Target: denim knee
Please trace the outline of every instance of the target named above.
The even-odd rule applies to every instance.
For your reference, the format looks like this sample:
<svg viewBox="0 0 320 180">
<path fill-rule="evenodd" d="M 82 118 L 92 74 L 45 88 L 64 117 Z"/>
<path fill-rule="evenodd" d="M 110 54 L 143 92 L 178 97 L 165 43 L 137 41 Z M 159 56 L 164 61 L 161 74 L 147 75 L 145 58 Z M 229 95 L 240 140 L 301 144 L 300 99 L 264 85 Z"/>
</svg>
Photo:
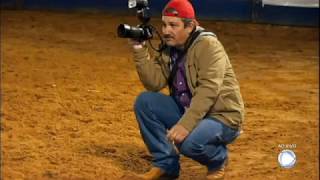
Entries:
<svg viewBox="0 0 320 180">
<path fill-rule="evenodd" d="M 204 150 L 204 145 L 198 144 L 194 142 L 189 140 L 185 140 L 181 145 L 179 150 L 181 154 L 185 155 L 184 156 L 192 158 L 192 157 L 202 154 L 205 149 Z"/>
<path fill-rule="evenodd" d="M 145 108 L 146 104 L 148 104 L 148 102 L 149 102 L 151 98 L 154 93 L 152 92 L 145 91 L 147 92 L 143 92 L 138 95 L 135 101 L 134 106 L 134 111 L 136 112 L 140 110 Z"/>
</svg>

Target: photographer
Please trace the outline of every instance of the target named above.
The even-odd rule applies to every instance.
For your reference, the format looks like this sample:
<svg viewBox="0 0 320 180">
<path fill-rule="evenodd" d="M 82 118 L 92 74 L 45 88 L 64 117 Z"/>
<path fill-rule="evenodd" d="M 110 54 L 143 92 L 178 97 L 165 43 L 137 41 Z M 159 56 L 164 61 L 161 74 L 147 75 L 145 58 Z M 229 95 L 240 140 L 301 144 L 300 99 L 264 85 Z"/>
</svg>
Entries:
<svg viewBox="0 0 320 180">
<path fill-rule="evenodd" d="M 188 0 L 170 0 L 162 12 L 162 31 L 165 44 L 157 58 L 151 59 L 145 42 L 131 39 L 131 44 L 139 77 L 147 91 L 140 94 L 136 100 L 134 109 L 142 137 L 153 158 L 153 167 L 146 174 L 136 175 L 142 179 L 173 179 L 178 177 L 180 168 L 179 159 L 179 153 L 194 160 L 208 168 L 207 179 L 223 179 L 224 171 L 228 158 L 227 144 L 231 143 L 239 134 L 244 115 L 244 107 L 238 83 L 227 55 L 223 47 L 214 34 L 201 28 L 195 18 L 194 8 Z M 170 96 L 157 92 L 167 86 L 170 90 Z"/>
</svg>

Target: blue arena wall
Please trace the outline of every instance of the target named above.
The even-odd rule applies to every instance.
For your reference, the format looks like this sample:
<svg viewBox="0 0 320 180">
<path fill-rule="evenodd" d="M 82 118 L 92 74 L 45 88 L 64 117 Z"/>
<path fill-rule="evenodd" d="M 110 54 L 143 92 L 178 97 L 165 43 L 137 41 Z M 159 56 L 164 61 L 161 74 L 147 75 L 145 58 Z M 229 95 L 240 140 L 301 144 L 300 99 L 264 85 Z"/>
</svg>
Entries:
<svg viewBox="0 0 320 180">
<path fill-rule="evenodd" d="M 203 19 L 239 21 L 287 25 L 306 26 L 319 26 L 319 7 L 292 7 L 284 6 L 262 5 L 262 0 L 193 0 L 192 2 L 195 8 L 198 18 Z M 121 13 L 134 14 L 134 11 L 128 10 L 127 5 L 127 0 L 1 0 L 1 9 L 8 9 L 51 10 L 88 10 L 108 12 L 117 12 Z M 149 0 L 150 8 L 153 15 L 160 15 L 162 9 L 169 0 Z"/>
</svg>

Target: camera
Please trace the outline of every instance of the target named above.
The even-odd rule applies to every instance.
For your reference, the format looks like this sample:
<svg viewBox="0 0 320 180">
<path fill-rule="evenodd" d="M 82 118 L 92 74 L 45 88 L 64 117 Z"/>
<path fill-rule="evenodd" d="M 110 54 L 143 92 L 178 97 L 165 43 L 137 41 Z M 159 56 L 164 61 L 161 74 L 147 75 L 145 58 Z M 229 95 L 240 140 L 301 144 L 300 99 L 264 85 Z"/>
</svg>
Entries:
<svg viewBox="0 0 320 180">
<path fill-rule="evenodd" d="M 147 40 L 149 40 L 153 38 L 153 34 L 152 32 L 154 28 L 149 23 L 151 17 L 150 12 L 150 10 L 148 6 L 148 0 L 128 0 L 128 7 L 129 9 L 136 8 L 137 10 L 137 16 L 141 23 L 140 25 L 136 26 L 131 26 L 127 24 L 120 24 L 117 29 L 117 33 L 119 37 L 124 38 L 131 38 L 141 42 Z"/>
</svg>

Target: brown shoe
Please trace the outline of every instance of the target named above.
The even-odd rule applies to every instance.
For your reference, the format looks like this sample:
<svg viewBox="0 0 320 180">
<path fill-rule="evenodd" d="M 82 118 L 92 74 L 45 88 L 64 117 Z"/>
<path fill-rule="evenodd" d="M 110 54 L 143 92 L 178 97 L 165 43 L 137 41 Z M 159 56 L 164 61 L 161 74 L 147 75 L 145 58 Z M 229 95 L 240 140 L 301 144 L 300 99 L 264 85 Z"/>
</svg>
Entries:
<svg viewBox="0 0 320 180">
<path fill-rule="evenodd" d="M 225 166 L 221 167 L 220 169 L 209 171 L 206 177 L 207 180 L 223 180 L 225 175 Z"/>
<path fill-rule="evenodd" d="M 167 174 L 161 169 L 157 167 L 154 167 L 150 169 L 151 170 L 145 173 L 146 174 L 139 175 L 137 176 L 144 180 L 173 180 L 179 177 L 177 176 L 169 175 Z"/>
</svg>

